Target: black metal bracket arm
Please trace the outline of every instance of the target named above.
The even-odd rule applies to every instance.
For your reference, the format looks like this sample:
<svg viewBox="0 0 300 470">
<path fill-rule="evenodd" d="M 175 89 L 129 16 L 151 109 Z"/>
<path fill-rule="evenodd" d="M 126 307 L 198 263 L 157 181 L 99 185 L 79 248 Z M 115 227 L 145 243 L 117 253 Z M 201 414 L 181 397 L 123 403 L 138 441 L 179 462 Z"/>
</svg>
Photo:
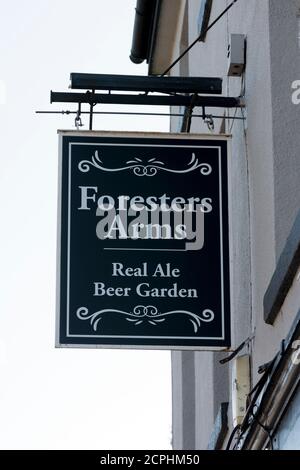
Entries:
<svg viewBox="0 0 300 470">
<path fill-rule="evenodd" d="M 60 92 L 51 91 L 50 98 L 51 103 L 57 102 L 64 103 L 69 102 L 95 104 L 113 104 L 136 105 L 181 106 L 185 106 L 190 107 L 193 99 L 193 107 L 209 107 L 226 108 L 243 107 L 243 100 L 239 98 L 228 97 L 202 96 L 197 95 L 195 99 L 192 95 L 179 95 L 179 94 L 167 96 L 138 94 L 134 95 L 114 94 L 109 93 L 109 94 L 92 93 L 88 91 L 86 93 Z"/>
<path fill-rule="evenodd" d="M 162 93 L 188 93 L 193 94 L 197 93 L 204 94 L 222 94 L 222 79 L 214 77 L 178 77 L 174 76 L 170 77 L 148 76 L 116 75 L 99 74 L 77 73 L 70 73 L 70 88 L 75 89 L 84 89 L 120 91 L 141 92 L 149 93 L 153 92 Z"/>
<path fill-rule="evenodd" d="M 190 110 L 189 117 L 189 124 L 192 117 L 192 112 L 195 107 L 233 108 L 243 107 L 244 103 L 241 97 L 210 96 L 214 94 L 221 94 L 222 90 L 222 80 L 218 78 L 178 77 L 131 76 L 113 75 L 83 74 L 71 73 L 71 88 L 82 89 L 89 89 L 85 93 L 81 92 L 57 92 L 51 91 L 50 98 L 51 103 L 57 102 L 62 103 L 77 103 L 79 107 L 83 103 L 89 104 L 90 108 L 90 119 L 89 128 L 92 129 L 93 111 L 96 104 L 140 105 L 163 106 L 174 106 L 185 107 Z M 130 92 L 127 94 L 111 93 L 114 91 L 119 91 Z M 107 90 L 107 93 L 95 93 L 95 90 Z M 138 93 L 133 94 L 134 91 Z"/>
</svg>

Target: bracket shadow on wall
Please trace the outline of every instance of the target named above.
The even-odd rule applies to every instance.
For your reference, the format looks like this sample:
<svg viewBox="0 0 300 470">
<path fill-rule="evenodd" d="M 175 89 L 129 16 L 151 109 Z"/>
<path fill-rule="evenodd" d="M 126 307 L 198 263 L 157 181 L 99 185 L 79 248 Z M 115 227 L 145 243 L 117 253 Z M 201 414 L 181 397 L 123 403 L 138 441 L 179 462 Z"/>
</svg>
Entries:
<svg viewBox="0 0 300 470">
<path fill-rule="evenodd" d="M 94 107 L 98 104 L 146 105 L 161 106 L 183 106 L 189 109 L 190 119 L 194 107 L 202 107 L 205 116 L 205 107 L 228 108 L 242 107 L 243 103 L 241 97 L 210 96 L 213 95 L 221 95 L 222 91 L 222 79 L 213 77 L 171 77 L 116 75 L 77 73 L 71 73 L 70 77 L 71 81 L 70 88 L 80 90 L 88 90 L 84 92 L 55 92 L 51 91 L 50 98 L 51 103 L 57 102 L 64 103 L 78 103 L 78 110 L 76 119 L 80 120 L 81 108 L 81 104 L 85 103 L 89 105 L 89 129 L 92 131 Z M 96 93 L 96 90 L 106 91 L 106 93 Z M 120 94 L 120 92 L 130 92 L 126 94 Z"/>
</svg>

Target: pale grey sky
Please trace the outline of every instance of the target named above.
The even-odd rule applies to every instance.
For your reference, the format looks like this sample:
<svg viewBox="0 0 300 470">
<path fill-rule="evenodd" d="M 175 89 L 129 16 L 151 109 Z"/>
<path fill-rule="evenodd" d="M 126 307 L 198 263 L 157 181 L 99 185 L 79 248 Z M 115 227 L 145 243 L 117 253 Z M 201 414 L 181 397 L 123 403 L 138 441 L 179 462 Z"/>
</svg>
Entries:
<svg viewBox="0 0 300 470">
<path fill-rule="evenodd" d="M 134 15 L 135 0 L 19 0 L 2 3 L 0 21 L 0 125 L 1 147 L 0 198 L 1 227 L 0 234 L 1 265 L 0 278 L 0 449 L 140 449 L 170 449 L 171 431 L 171 396 L 170 353 L 166 351 L 139 351 L 54 349 L 55 311 L 57 178 L 57 128 L 71 129 L 74 125 L 74 117 L 57 115 L 34 115 L 37 109 L 71 109 L 70 105 L 49 105 L 49 90 L 67 91 L 69 72 L 84 72 L 134 74 L 147 74 L 146 67 L 132 65 L 129 58 Z M 95 129 L 126 130 L 168 130 L 168 118 L 107 117 L 101 116 L 95 120 Z M 84 118 L 85 128 L 88 121 Z"/>
</svg>

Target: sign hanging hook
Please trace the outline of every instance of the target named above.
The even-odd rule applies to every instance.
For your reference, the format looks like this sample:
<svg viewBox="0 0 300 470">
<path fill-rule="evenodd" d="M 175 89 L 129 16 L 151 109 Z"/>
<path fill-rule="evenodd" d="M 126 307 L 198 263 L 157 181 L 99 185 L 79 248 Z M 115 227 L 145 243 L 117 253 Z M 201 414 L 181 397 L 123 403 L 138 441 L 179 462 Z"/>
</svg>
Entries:
<svg viewBox="0 0 300 470">
<path fill-rule="evenodd" d="M 214 130 L 214 120 L 212 116 L 213 115 L 207 115 L 204 106 L 202 106 L 202 117 L 204 122 L 207 126 L 210 131 L 213 132 Z"/>
<path fill-rule="evenodd" d="M 75 126 L 78 131 L 80 126 L 81 128 L 83 125 L 81 118 L 81 103 L 78 103 L 78 108 L 77 113 L 75 117 Z"/>
</svg>

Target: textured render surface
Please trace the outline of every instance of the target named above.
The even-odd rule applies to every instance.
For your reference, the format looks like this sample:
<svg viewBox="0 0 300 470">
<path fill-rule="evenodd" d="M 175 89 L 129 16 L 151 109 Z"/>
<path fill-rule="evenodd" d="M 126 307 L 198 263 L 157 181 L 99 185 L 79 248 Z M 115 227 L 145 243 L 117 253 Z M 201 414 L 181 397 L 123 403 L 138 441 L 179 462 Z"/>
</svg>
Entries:
<svg viewBox="0 0 300 470">
<path fill-rule="evenodd" d="M 243 121 L 235 121 L 233 128 L 232 151 L 229 165 L 230 181 L 230 192 L 229 196 L 231 227 L 230 233 L 231 253 L 232 300 L 233 330 L 233 347 L 238 345 L 251 333 L 251 302 L 249 220 L 249 196 L 248 187 L 249 155 L 247 151 L 248 137 L 244 128 Z M 231 12 L 228 17 L 219 22 L 213 30 L 207 34 L 206 42 L 191 50 L 189 57 L 189 75 L 209 76 L 213 74 L 224 78 L 223 94 L 228 95 L 239 96 L 242 85 L 240 79 L 230 79 L 226 78 L 227 62 L 227 48 L 230 32 L 247 34 L 250 29 L 257 50 L 260 43 L 256 32 L 252 30 L 254 22 L 257 28 L 264 29 L 253 20 L 258 12 L 253 11 L 256 1 L 250 7 L 248 2 L 244 2 L 243 10 L 237 6 Z M 226 401 L 229 395 L 228 374 L 227 366 L 220 366 L 212 353 L 196 353 L 195 359 L 196 377 L 196 448 L 206 448 L 221 401 Z M 197 31 L 197 15 L 200 2 L 193 1 L 189 3 L 189 41 L 195 38 Z M 254 55 L 249 59 L 255 69 L 261 63 L 264 69 L 267 62 L 268 49 L 261 51 L 261 58 Z M 211 19 L 215 18 L 226 6 L 226 2 L 221 0 L 213 2 Z M 192 132 L 207 132 L 207 127 L 198 119 L 194 119 L 192 125 Z M 256 127 L 264 137 L 266 132 L 265 119 L 261 114 L 261 118 L 255 121 Z M 264 151 L 264 145 L 260 144 L 253 138 L 257 161 L 262 162 L 259 158 Z M 263 179 L 267 177 L 272 180 L 272 150 L 269 149 L 270 172 L 268 164 Z M 274 223 L 268 223 L 270 234 L 264 232 L 267 246 L 273 235 L 272 230 Z M 255 90 L 257 80 L 253 77 L 250 89 Z M 273 218 L 269 206 L 266 210 L 267 219 Z M 250 119 L 255 120 L 255 109 L 250 110 Z M 221 120 L 215 120 L 216 132 L 220 128 Z M 230 130 L 232 121 L 228 122 L 226 131 Z M 257 100 L 263 111 L 262 98 Z M 271 128 L 271 112 L 269 118 L 269 128 Z M 255 91 L 248 90 L 249 95 Z M 265 17 L 262 21 L 265 27 Z M 240 110 L 236 115 L 241 116 Z M 273 258 L 271 253 L 272 265 L 273 267 Z M 216 114 L 216 110 L 210 110 Z"/>
<path fill-rule="evenodd" d="M 185 0 L 162 0 L 160 9 L 160 15 L 157 28 L 153 59 L 151 64 L 149 64 L 149 73 L 156 75 L 163 73 L 166 69 L 178 55 L 178 46 L 180 42 L 180 38 L 185 5 Z"/>
<path fill-rule="evenodd" d="M 192 76 L 219 76 L 224 78 L 223 93 L 229 96 L 238 96 L 244 87 L 241 78 L 226 78 L 227 64 L 227 48 L 230 33 L 244 34 L 247 39 L 246 71 L 244 80 L 246 104 L 244 114 L 247 118 L 245 122 L 226 120 L 225 130 L 232 133 L 232 151 L 229 168 L 230 178 L 229 202 L 230 216 L 231 275 L 232 283 L 233 347 L 237 346 L 254 331 L 255 336 L 247 352 L 252 353 L 252 384 L 256 383 L 259 377 L 257 373 L 258 366 L 270 360 L 279 349 L 282 338 L 286 336 L 299 305 L 299 275 L 295 278 L 287 297 L 273 326 L 264 324 L 263 299 L 280 254 L 300 206 L 300 147 L 299 116 L 300 107 L 291 103 L 291 85 L 294 80 L 300 79 L 298 25 L 297 11 L 300 7 L 300 0 L 239 0 L 226 16 L 207 35 L 206 42 L 197 44 L 190 52 L 182 68 L 178 66 L 171 73 L 175 75 L 184 72 Z M 195 436 L 195 448 L 206 449 L 220 402 L 229 398 L 229 426 L 232 427 L 229 380 L 230 371 L 220 368 L 215 353 L 195 353 L 195 422 L 185 426 L 184 432 Z M 201 0 L 188 0 L 188 43 L 197 37 L 197 19 Z M 211 21 L 229 4 L 229 0 L 213 0 Z M 207 132 L 207 128 L 200 119 L 193 119 L 191 132 Z M 171 121 L 171 130 L 177 131 L 179 126 L 178 118 Z M 215 133 L 219 131 L 222 120 L 215 120 Z M 236 116 L 242 117 L 241 110 L 236 110 Z M 207 110 L 216 114 L 221 110 Z M 182 384 L 183 390 L 190 385 Z"/>
<path fill-rule="evenodd" d="M 271 81 L 273 128 L 274 170 L 275 203 L 276 251 L 276 258 L 278 258 L 300 207 L 300 193 L 299 189 L 300 169 L 300 143 L 299 120 L 300 107 L 292 103 L 291 96 L 291 85 L 293 81 L 300 79 L 300 51 L 298 42 L 299 28 L 299 20 L 296 13 L 300 11 L 300 0 L 295 0 L 269 0 L 270 10 L 270 42 L 271 64 Z"/>
<path fill-rule="evenodd" d="M 276 264 L 290 231 L 298 211 L 300 202 L 299 183 L 300 178 L 299 135 L 295 121 L 299 121 L 299 108 L 291 103 L 291 84 L 300 74 L 298 40 L 298 23 L 297 12 L 300 5 L 300 0 L 289 0 L 283 4 L 280 0 L 270 0 L 264 3 L 268 4 L 269 27 L 270 79 L 267 87 L 271 92 L 271 140 L 267 139 L 272 150 L 273 180 L 261 181 L 261 185 L 265 184 L 265 190 L 273 193 L 272 207 L 274 224 L 274 239 L 270 239 L 268 248 L 267 243 L 259 249 L 263 239 L 262 232 L 256 237 L 253 229 L 251 233 L 253 297 L 253 310 L 255 317 L 256 336 L 254 341 L 253 362 L 253 379 L 255 383 L 258 379 L 257 370 L 259 365 L 271 359 L 279 348 L 280 340 L 285 336 L 281 330 L 281 322 L 276 322 L 272 328 L 264 324 L 263 311 L 263 298 L 275 268 Z M 253 209 L 257 219 L 260 218 L 261 229 L 268 231 L 267 221 L 259 215 L 262 211 L 258 203 Z M 259 176 L 254 170 L 249 173 L 253 181 L 258 181 Z M 264 270 L 263 267 L 264 261 L 268 261 Z M 273 267 L 271 260 L 273 256 Z"/>
</svg>

